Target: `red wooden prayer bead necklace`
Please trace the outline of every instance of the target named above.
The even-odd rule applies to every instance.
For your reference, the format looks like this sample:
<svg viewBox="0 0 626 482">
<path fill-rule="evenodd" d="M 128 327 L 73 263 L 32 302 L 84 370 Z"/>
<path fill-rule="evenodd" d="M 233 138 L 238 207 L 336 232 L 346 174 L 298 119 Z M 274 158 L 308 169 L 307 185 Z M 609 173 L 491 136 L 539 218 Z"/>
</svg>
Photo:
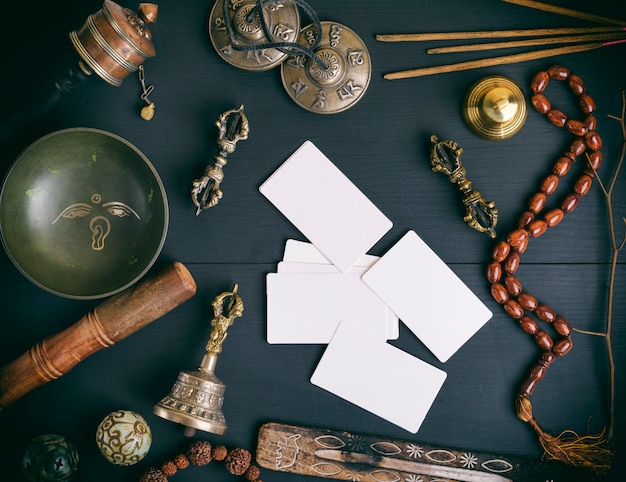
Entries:
<svg viewBox="0 0 626 482">
<path fill-rule="evenodd" d="M 531 83 L 533 107 L 557 127 L 565 127 L 574 137 L 569 149 L 557 159 L 551 171 L 540 183 L 539 191 L 530 198 L 527 208 L 520 217 L 517 228 L 496 244 L 492 252 L 493 261 L 487 266 L 487 277 L 491 285 L 492 296 L 501 305 L 509 316 L 518 321 L 520 328 L 532 337 L 541 350 L 538 360 L 517 393 L 516 408 L 518 417 L 532 427 L 538 435 L 546 457 L 574 465 L 583 466 L 602 471 L 608 468 L 611 456 L 604 434 L 582 437 L 569 430 L 556 437 L 543 431 L 534 417 L 529 397 L 554 360 L 567 354 L 573 346 L 570 336 L 572 329 L 569 323 L 546 304 L 542 304 L 531 294 L 523 290 L 521 283 L 515 274 L 520 264 L 520 255 L 524 253 L 531 239 L 538 237 L 561 222 L 565 215 L 575 210 L 580 198 L 588 193 L 597 170 L 602 163 L 602 141 L 596 130 L 597 121 L 593 114 L 596 107 L 581 78 L 562 66 L 554 66 L 535 75 Z M 581 120 L 569 119 L 564 112 L 551 106 L 544 93 L 551 80 L 566 81 L 577 98 L 579 106 L 585 118 Z M 561 179 L 569 172 L 572 165 L 584 152 L 587 159 L 587 167 L 573 184 L 572 192 L 565 196 L 559 207 L 549 210 L 540 216 L 546 205 L 548 197 L 555 192 Z M 537 319 L 551 325 L 556 333 L 555 339 L 538 325 Z"/>
</svg>

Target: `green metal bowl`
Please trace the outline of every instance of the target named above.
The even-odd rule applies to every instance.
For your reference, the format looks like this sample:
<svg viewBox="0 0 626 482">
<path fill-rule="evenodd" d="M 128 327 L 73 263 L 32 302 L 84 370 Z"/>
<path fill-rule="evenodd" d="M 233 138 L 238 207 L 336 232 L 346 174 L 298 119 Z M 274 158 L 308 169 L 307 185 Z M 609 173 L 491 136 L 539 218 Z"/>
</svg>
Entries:
<svg viewBox="0 0 626 482">
<path fill-rule="evenodd" d="M 78 299 L 92 299 L 105 297 L 121 291 L 138 281 L 151 267 L 160 253 L 167 233 L 169 214 L 165 189 L 154 167 L 140 151 L 126 140 L 105 131 L 87 128 L 72 128 L 51 133 L 34 142 L 18 156 L 6 176 L 0 194 L 0 232 L 5 249 L 15 266 L 31 281 L 45 290 L 64 297 Z"/>
</svg>

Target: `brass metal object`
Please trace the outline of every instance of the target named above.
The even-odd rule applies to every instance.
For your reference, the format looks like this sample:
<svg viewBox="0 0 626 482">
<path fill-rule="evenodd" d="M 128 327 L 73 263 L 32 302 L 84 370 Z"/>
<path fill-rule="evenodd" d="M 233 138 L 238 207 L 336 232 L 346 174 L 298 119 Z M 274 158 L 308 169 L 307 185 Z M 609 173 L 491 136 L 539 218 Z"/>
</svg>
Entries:
<svg viewBox="0 0 626 482">
<path fill-rule="evenodd" d="M 498 211 L 493 201 L 486 201 L 480 192 L 472 189 L 472 183 L 466 177 L 466 170 L 463 166 L 460 159 L 463 150 L 456 142 L 448 140 L 441 141 L 434 134 L 431 138 L 432 148 L 430 158 L 432 171 L 444 173 L 452 183 L 456 184 L 462 194 L 462 202 L 465 208 L 464 221 L 472 228 L 480 232 L 487 233 L 490 238 L 496 238 L 495 228 L 498 218 Z"/>
<path fill-rule="evenodd" d="M 156 170 L 143 153 L 124 139 L 104 131 L 87 128 L 72 128 L 51 133 L 34 142 L 15 160 L 4 181 L 0 195 L 0 231 L 6 252 L 17 268 L 33 283 L 54 294 L 75 299 L 93 299 L 105 297 L 121 291 L 137 281 L 152 267 L 160 252 L 167 234 L 169 214 L 165 189 Z"/>
<path fill-rule="evenodd" d="M 82 59 L 80 66 L 87 72 L 91 70 L 108 83 L 115 86 L 119 86 L 128 74 L 137 70 L 144 60 L 155 56 L 155 50 L 152 41 L 152 36 L 147 24 L 156 23 L 158 12 L 158 6 L 150 3 L 141 3 L 137 14 L 127 8 L 123 8 L 111 0 L 105 0 L 102 8 L 87 18 L 84 24 L 80 29 L 70 32 L 70 39 L 75 49 Z"/>
<path fill-rule="evenodd" d="M 264 5 L 262 10 L 266 24 L 274 38 L 270 39 L 266 38 L 259 17 L 254 0 L 217 0 L 210 13 L 208 29 L 211 41 L 215 49 L 222 59 L 234 66 L 248 71 L 264 71 L 276 67 L 287 58 L 287 53 L 277 48 L 264 48 L 245 50 L 240 50 L 232 47 L 243 47 L 256 46 L 273 42 L 294 42 L 300 30 L 300 16 L 296 5 L 288 0 L 271 2 Z"/>
<path fill-rule="evenodd" d="M 524 95 L 519 87 L 511 79 L 501 76 L 488 76 L 474 83 L 470 88 L 465 96 L 463 108 L 463 118 L 470 130 L 480 137 L 489 140 L 501 140 L 509 138 L 516 134 L 523 126 L 527 117 L 527 107 Z"/>
<path fill-rule="evenodd" d="M 142 89 L 142 93 L 140 98 L 148 104 L 141 109 L 140 114 L 143 119 L 148 121 L 152 119 L 154 115 L 155 105 L 148 97 L 154 89 L 153 85 L 146 86 L 145 77 L 144 66 L 140 65 L 138 70 L 139 74 L 139 78 Z"/>
<path fill-rule="evenodd" d="M 303 54 L 290 56 L 281 66 L 281 76 L 284 88 L 295 102 L 308 111 L 321 114 L 330 114 L 344 111 L 357 103 L 364 95 L 369 85 L 371 77 L 371 60 L 367 47 L 359 36 L 349 28 L 336 22 L 325 21 L 320 22 L 322 31 L 319 44 L 313 51 L 325 65 L 324 69 L 313 59 Z M 298 42 L 305 45 L 312 45 L 317 36 L 314 23 L 300 31 Z"/>
<path fill-rule="evenodd" d="M 202 210 L 207 209 L 217 204 L 224 194 L 219 187 L 224 178 L 223 167 L 227 162 L 226 157 L 235 151 L 237 142 L 248 138 L 249 128 L 248 120 L 244 112 L 244 106 L 242 105 L 237 109 L 230 110 L 221 114 L 216 122 L 219 132 L 217 143 L 219 148 L 219 153 L 213 157 L 215 162 L 207 166 L 202 177 L 193 181 L 191 193 L 193 202 L 196 207 L 196 215 L 199 215 Z"/>
<path fill-rule="evenodd" d="M 212 330 L 206 346 L 206 352 L 198 369 L 194 371 L 181 371 L 170 393 L 154 406 L 153 411 L 158 416 L 185 426 L 185 436 L 191 436 L 195 434 L 196 429 L 220 435 L 225 433 L 227 429 L 225 418 L 221 409 L 224 399 L 225 386 L 214 374 L 217 358 L 222 349 L 222 345 L 227 335 L 227 329 L 233 324 L 235 319 L 243 315 L 244 307 L 242 299 L 238 294 L 238 285 L 234 284 L 233 291 L 220 293 L 212 302 L 214 316 L 211 322 Z"/>
</svg>

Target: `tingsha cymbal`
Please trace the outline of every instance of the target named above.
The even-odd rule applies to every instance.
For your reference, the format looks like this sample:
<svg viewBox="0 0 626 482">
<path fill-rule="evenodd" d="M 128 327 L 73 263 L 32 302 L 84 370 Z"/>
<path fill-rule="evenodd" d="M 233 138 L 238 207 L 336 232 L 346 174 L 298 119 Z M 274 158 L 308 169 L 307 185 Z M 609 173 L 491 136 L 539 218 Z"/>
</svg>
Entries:
<svg viewBox="0 0 626 482">
<path fill-rule="evenodd" d="M 320 65 L 314 58 L 303 55 L 291 56 L 281 64 L 281 74 L 283 85 L 292 99 L 299 105 L 308 111 L 321 114 L 329 114 L 341 112 L 351 107 L 359 101 L 365 93 L 371 78 L 371 61 L 369 53 L 361 38 L 349 28 L 336 22 L 325 21 L 321 23 L 321 37 L 318 45 L 313 52 L 324 65 Z M 313 45 L 316 38 L 315 24 L 311 24 L 300 32 L 298 43 L 305 45 Z"/>
<path fill-rule="evenodd" d="M 254 0 L 227 1 L 225 9 L 225 0 L 217 0 L 212 9 L 209 19 L 209 36 L 215 49 L 222 59 L 234 66 L 248 71 L 264 71 L 276 67 L 287 58 L 287 53 L 275 48 L 251 48 L 253 47 L 274 42 L 294 42 L 300 30 L 300 18 L 297 6 L 294 2 L 270 2 L 262 8 L 265 23 L 273 38 L 269 40 L 266 36 L 258 14 Z"/>
</svg>

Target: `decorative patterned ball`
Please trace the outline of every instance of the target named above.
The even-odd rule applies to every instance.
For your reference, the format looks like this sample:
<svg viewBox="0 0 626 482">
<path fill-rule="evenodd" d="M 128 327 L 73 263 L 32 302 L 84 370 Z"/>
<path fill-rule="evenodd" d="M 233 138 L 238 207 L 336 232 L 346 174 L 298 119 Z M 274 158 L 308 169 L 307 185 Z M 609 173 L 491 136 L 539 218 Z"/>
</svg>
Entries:
<svg viewBox="0 0 626 482">
<path fill-rule="evenodd" d="M 22 465 L 23 471 L 27 479 L 32 482 L 48 482 L 69 481 L 77 469 L 79 458 L 76 450 L 72 443 L 61 435 L 53 434 L 45 434 L 34 438 L 28 445 L 22 460 Z"/>
<path fill-rule="evenodd" d="M 152 440 L 151 430 L 143 417 L 135 412 L 128 410 L 117 410 L 106 416 L 99 425 L 96 432 L 96 443 L 103 456 L 111 463 L 124 466 L 132 465 L 143 459 L 147 454 L 150 448 Z"/>
</svg>

